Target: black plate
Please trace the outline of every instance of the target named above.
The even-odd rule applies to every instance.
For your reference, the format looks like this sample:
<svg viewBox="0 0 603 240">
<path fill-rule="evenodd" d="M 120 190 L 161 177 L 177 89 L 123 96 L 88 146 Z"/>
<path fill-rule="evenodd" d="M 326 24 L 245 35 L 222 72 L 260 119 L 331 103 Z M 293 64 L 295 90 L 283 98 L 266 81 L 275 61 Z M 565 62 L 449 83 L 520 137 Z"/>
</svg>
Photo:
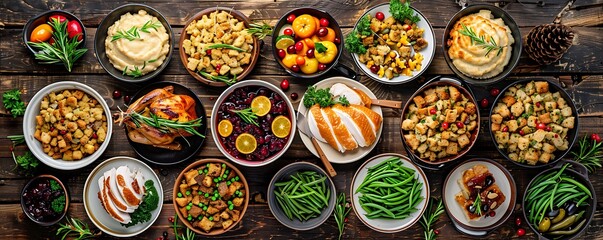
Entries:
<svg viewBox="0 0 603 240">
<path fill-rule="evenodd" d="M 179 151 L 168 150 L 134 142 L 128 138 L 129 143 L 137 154 L 143 159 L 155 164 L 162 165 L 171 165 L 180 163 L 194 157 L 200 149 L 205 139 L 197 136 L 186 137 L 186 140 L 179 136 L 175 141 L 179 142 L 183 147 L 183 149 Z M 130 104 L 154 89 L 161 88 L 171 85 L 174 86 L 174 93 L 192 96 L 196 103 L 195 109 L 198 117 L 202 117 L 202 127 L 196 130 L 207 137 L 207 118 L 205 109 L 197 95 L 188 88 L 179 84 L 171 82 L 160 82 L 151 84 L 144 87 L 131 97 Z M 125 127 L 126 135 L 129 133 Z"/>
</svg>

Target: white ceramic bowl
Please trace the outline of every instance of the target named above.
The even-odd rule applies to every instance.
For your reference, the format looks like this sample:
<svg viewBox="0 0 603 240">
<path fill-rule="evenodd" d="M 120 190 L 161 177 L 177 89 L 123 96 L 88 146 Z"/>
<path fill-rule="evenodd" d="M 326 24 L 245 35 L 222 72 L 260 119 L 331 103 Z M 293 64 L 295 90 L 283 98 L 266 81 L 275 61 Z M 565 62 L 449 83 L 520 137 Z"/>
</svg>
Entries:
<svg viewBox="0 0 603 240">
<path fill-rule="evenodd" d="M 257 167 L 266 165 L 276 160 L 284 154 L 290 146 L 295 136 L 296 128 L 296 117 L 293 106 L 287 95 L 278 87 L 268 82 L 260 80 L 244 80 L 246 81 L 239 82 L 231 86 L 222 92 L 216 101 L 211 114 L 211 122 L 207 124 L 210 126 L 212 137 L 217 147 L 223 155 L 232 161 L 241 165 L 249 167 Z M 219 122 L 218 112 L 220 106 L 229 95 L 235 91 L 235 90 L 246 86 L 254 86 L 267 88 L 277 93 L 286 103 L 289 110 L 291 125 L 291 129 L 289 139 L 280 151 L 272 156 L 261 161 L 252 161 L 239 159 L 231 155 L 224 147 L 220 141 L 218 132 L 217 131 L 217 126 Z"/>
<path fill-rule="evenodd" d="M 430 188 L 428 180 L 421 168 L 412 163 L 412 161 L 405 156 L 395 153 L 385 153 L 373 157 L 361 165 L 352 180 L 352 185 L 350 194 L 355 215 L 367 226 L 373 230 L 385 233 L 393 233 L 402 231 L 408 229 L 417 222 L 423 214 L 427 207 L 430 196 Z M 365 216 L 366 212 L 360 205 L 359 198 L 362 194 L 354 192 L 363 181 L 367 174 L 369 168 L 378 164 L 392 157 L 399 157 L 403 164 L 403 166 L 414 170 L 419 182 L 422 183 L 421 196 L 423 198 L 417 206 L 417 210 L 405 219 L 370 219 Z"/>
<path fill-rule="evenodd" d="M 431 63 L 435 55 L 436 44 L 435 33 L 430 23 L 424 15 L 412 6 L 411 7 L 420 19 L 417 23 L 417 27 L 425 29 L 423 37 L 428 43 L 427 47 L 417 52 L 423 55 L 422 68 L 418 71 L 413 71 L 411 76 L 400 75 L 391 79 L 385 77 L 380 77 L 376 74 L 371 72 L 369 68 L 364 64 L 360 62 L 358 54 L 354 53 L 351 54 L 356 64 L 363 73 L 373 79 L 381 83 L 394 85 L 406 83 L 415 79 L 425 72 Z M 367 15 L 374 17 L 377 12 L 382 12 L 386 19 L 391 16 L 389 9 L 389 2 L 377 5 L 369 9 L 359 18 L 354 27 L 356 27 L 362 18 Z"/>
<path fill-rule="evenodd" d="M 101 156 L 109 144 L 113 129 L 111 113 L 107 103 L 97 91 L 90 87 L 82 83 L 69 81 L 64 81 L 51 84 L 38 91 L 29 102 L 23 117 L 23 133 L 28 147 L 35 157 L 45 164 L 53 168 L 63 170 L 72 170 L 82 168 L 93 162 Z M 54 159 L 43 152 L 41 143 L 34 138 L 36 123 L 35 117 L 40 113 L 40 101 L 51 92 L 66 90 L 68 89 L 74 89 L 81 90 L 97 100 L 102 105 L 107 121 L 107 133 L 105 141 L 100 146 L 92 155 L 87 156 L 80 160 L 72 161 L 67 161 L 59 159 Z"/>
<path fill-rule="evenodd" d="M 327 143 L 318 141 L 318 143 L 330 162 L 340 164 L 350 163 L 361 159 L 373 150 L 379 141 L 383 128 L 383 121 L 376 135 L 376 140 L 372 145 L 365 147 L 360 147 L 356 149 L 342 153 L 332 147 Z M 365 86 L 361 83 L 345 77 L 332 77 L 321 81 L 313 85 L 318 89 L 330 87 L 336 83 L 343 83 L 349 87 L 361 90 L 371 98 L 376 100 L 376 96 Z M 312 143 L 311 139 L 300 131 L 300 137 L 307 149 L 317 157 L 319 157 L 318 153 Z M 298 107 L 298 112 L 302 113 L 307 115 L 308 109 L 303 104 L 303 96 Z M 383 116 L 381 107 L 372 105 L 370 109 L 382 116 Z"/>
<path fill-rule="evenodd" d="M 120 156 L 105 160 L 92 170 L 87 179 L 84 186 L 83 195 L 84 207 L 89 218 L 95 226 L 107 234 L 118 237 L 130 237 L 135 236 L 145 231 L 153 224 L 160 214 L 163 204 L 164 199 L 162 186 L 158 177 L 150 167 L 141 161 L 130 157 Z M 151 220 L 127 228 L 123 226 L 109 215 L 102 206 L 97 194 L 99 191 L 98 180 L 104 173 L 112 168 L 117 168 L 124 165 L 128 166 L 132 170 L 139 169 L 146 180 L 152 180 L 159 196 L 159 200 L 157 208 L 151 212 Z"/>
</svg>

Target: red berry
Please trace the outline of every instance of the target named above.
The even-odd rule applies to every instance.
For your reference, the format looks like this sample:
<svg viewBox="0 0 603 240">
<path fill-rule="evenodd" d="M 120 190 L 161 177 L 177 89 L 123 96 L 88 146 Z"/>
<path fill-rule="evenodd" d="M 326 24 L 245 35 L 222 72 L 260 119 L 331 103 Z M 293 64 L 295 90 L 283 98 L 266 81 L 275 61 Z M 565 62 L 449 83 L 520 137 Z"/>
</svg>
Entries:
<svg viewBox="0 0 603 240">
<path fill-rule="evenodd" d="M 374 74 L 377 74 L 380 69 L 380 66 L 378 65 L 373 65 L 370 67 L 370 71 Z"/>
<path fill-rule="evenodd" d="M 329 25 L 329 21 L 325 18 L 321 18 L 319 21 L 321 27 L 328 27 Z"/>
<path fill-rule="evenodd" d="M 53 132 L 55 129 L 56 128 L 52 127 L 50 128 L 50 132 Z M 63 119 L 62 118 L 62 120 L 63 120 Z"/>
<path fill-rule="evenodd" d="M 516 227 L 517 225 L 518 227 L 521 226 L 522 222 L 522 221 L 521 217 L 517 217 L 515 220 Z"/>
<path fill-rule="evenodd" d="M 457 122 L 456 125 L 458 128 L 463 128 L 464 126 L 465 125 L 461 122 Z"/>
<path fill-rule="evenodd" d="M 124 103 L 130 103 L 131 97 L 132 96 L 127 95 L 125 96 L 124 97 Z"/>
<path fill-rule="evenodd" d="M 309 58 L 313 58 L 315 57 L 314 53 L 314 49 L 308 49 L 307 53 L 306 51 L 306 56 Z"/>
<path fill-rule="evenodd" d="M 291 70 L 295 72 L 299 72 L 300 70 L 300 66 L 298 65 L 293 65 L 291 68 Z"/>
<path fill-rule="evenodd" d="M 67 133 L 66 130 L 61 130 L 60 133 L 61 135 L 65 135 Z"/>
<path fill-rule="evenodd" d="M 174 217 L 168 217 L 168 221 L 171 223 L 175 222 L 174 221 Z"/>
<path fill-rule="evenodd" d="M 348 220 L 347 216 L 344 220 L 345 224 L 346 222 L 347 224 Z"/>
<path fill-rule="evenodd" d="M 494 217 L 496 215 L 495 211 L 491 211 L 489 214 L 490 217 Z"/>
<path fill-rule="evenodd" d="M 286 57 L 286 53 L 285 50 L 281 49 L 278 50 L 278 55 L 280 59 L 282 59 Z"/>
<path fill-rule="evenodd" d="M 280 84 L 281 89 L 285 91 L 287 91 L 289 88 L 289 83 L 288 79 L 283 79 Z"/>
<path fill-rule="evenodd" d="M 121 92 L 122 91 L 116 90 L 115 89 L 112 95 L 113 99 L 117 99 L 121 98 L 122 95 Z"/>
<path fill-rule="evenodd" d="M 65 121 L 65 119 L 62 119 L 61 118 L 60 123 L 64 123 Z"/>
<path fill-rule="evenodd" d="M 545 130 L 547 126 L 545 125 L 547 124 L 542 123 L 538 123 L 536 127 L 536 128 L 541 130 Z"/>
<path fill-rule="evenodd" d="M 340 44 L 341 43 L 341 39 L 337 37 L 333 39 L 335 40 L 333 42 L 336 44 Z"/>
<path fill-rule="evenodd" d="M 597 142 L 597 143 L 601 142 L 601 138 L 600 137 L 597 133 L 594 133 L 590 135 L 591 139 L 592 140 Z"/>
<path fill-rule="evenodd" d="M 520 237 L 524 235 L 525 235 L 525 229 L 521 228 L 517 229 L 517 235 Z"/>
<path fill-rule="evenodd" d="M 206 51 L 206 55 L 211 55 L 212 50 L 211 49 L 207 49 Z"/>
<path fill-rule="evenodd" d="M 322 27 L 320 28 L 319 28 L 316 35 L 319 37 L 325 37 L 328 33 L 328 32 L 327 28 L 323 27 Z"/>
<path fill-rule="evenodd" d="M 440 231 L 437 229 L 435 229 L 434 232 L 437 236 L 438 235 L 440 234 Z"/>
<path fill-rule="evenodd" d="M 558 138 L 560 136 L 557 134 L 555 134 L 554 138 Z"/>
<path fill-rule="evenodd" d="M 383 12 L 377 12 L 375 16 L 379 21 L 383 21 L 385 17 Z"/>
<path fill-rule="evenodd" d="M 433 108 L 429 110 L 429 112 L 431 115 L 436 114 L 437 110 L 434 108 Z"/>
<path fill-rule="evenodd" d="M 549 126 L 547 126 L 545 129 L 545 131 L 550 131 L 548 132 L 552 131 L 552 128 Z"/>
<path fill-rule="evenodd" d="M 489 104 L 489 103 L 488 99 L 485 98 L 480 101 L 480 106 L 483 108 L 487 108 Z"/>
<path fill-rule="evenodd" d="M 508 132 L 508 127 L 506 126 L 502 128 L 502 132 Z"/>
<path fill-rule="evenodd" d="M 299 52 L 303 50 L 304 46 L 304 44 L 300 41 L 301 42 L 298 42 L 295 44 L 295 48 L 296 52 Z"/>
<path fill-rule="evenodd" d="M 292 46 L 287 47 L 287 53 L 291 54 L 295 54 L 296 52 L 295 45 L 290 45 Z"/>
<path fill-rule="evenodd" d="M 497 88 L 492 88 L 490 91 L 490 95 L 494 97 L 496 97 L 500 92 L 501 91 Z"/>
<path fill-rule="evenodd" d="M 294 14 L 290 14 L 286 19 L 288 23 L 293 23 L 294 19 L 295 21 L 296 16 Z"/>
<path fill-rule="evenodd" d="M 155 240 L 163 240 L 165 239 L 161 236 L 162 237 L 159 237 Z"/>
<path fill-rule="evenodd" d="M 525 132 L 522 130 L 520 130 L 519 133 L 521 136 L 525 135 Z"/>
<path fill-rule="evenodd" d="M 318 69 L 319 71 L 323 71 L 327 69 L 327 65 L 325 64 L 319 63 L 318 65 Z"/>
<path fill-rule="evenodd" d="M 512 120 L 516 119 L 515 118 L 515 116 L 514 115 L 510 115 L 509 119 L 510 118 Z"/>
<path fill-rule="evenodd" d="M 293 94 L 292 92 L 290 96 L 292 100 L 297 100 L 298 98 L 298 94 L 294 92 Z"/>
<path fill-rule="evenodd" d="M 290 28 L 286 28 L 283 33 L 286 35 L 290 35 L 289 36 L 293 35 L 293 30 Z"/>
<path fill-rule="evenodd" d="M 443 122 L 442 125 L 441 124 L 443 130 L 447 130 L 449 127 L 449 123 L 447 122 Z"/>
<path fill-rule="evenodd" d="M 542 106 L 541 105 L 540 101 L 539 103 L 538 101 L 535 105 L 538 107 Z"/>
</svg>

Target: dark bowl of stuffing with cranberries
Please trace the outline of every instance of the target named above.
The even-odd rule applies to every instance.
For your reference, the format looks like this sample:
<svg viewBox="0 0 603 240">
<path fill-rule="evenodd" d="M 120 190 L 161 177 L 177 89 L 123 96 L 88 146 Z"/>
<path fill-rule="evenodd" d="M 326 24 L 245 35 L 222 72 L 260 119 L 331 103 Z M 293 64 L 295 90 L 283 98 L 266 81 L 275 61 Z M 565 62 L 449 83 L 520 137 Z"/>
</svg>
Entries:
<svg viewBox="0 0 603 240">
<path fill-rule="evenodd" d="M 45 226 L 50 226 L 58 222 L 64 218 L 67 212 L 69 204 L 69 196 L 65 186 L 57 177 L 50 175 L 39 175 L 28 182 L 23 189 L 21 193 L 21 206 L 23 211 L 28 218 L 40 225 Z"/>
<path fill-rule="evenodd" d="M 211 129 L 214 140 L 219 150 L 232 161 L 241 165 L 253 167 L 266 165 L 278 159 L 290 146 L 296 131 L 296 121 L 293 107 L 289 99 L 276 85 L 260 80 L 247 80 L 233 85 L 224 91 L 217 100 L 212 111 Z"/>
</svg>

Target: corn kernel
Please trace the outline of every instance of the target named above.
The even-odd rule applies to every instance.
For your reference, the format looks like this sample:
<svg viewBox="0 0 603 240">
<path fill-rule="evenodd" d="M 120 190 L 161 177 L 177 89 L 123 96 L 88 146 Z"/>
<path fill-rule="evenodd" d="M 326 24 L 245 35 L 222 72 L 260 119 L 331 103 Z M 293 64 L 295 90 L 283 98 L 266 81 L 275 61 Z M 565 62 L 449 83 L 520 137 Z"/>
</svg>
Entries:
<svg viewBox="0 0 603 240">
<path fill-rule="evenodd" d="M 396 53 L 392 51 L 390 52 L 389 53 L 389 57 L 393 58 L 396 57 Z"/>
<path fill-rule="evenodd" d="M 381 67 L 379 71 L 378 72 L 379 77 L 383 77 L 385 69 L 385 67 Z"/>
<path fill-rule="evenodd" d="M 368 69 L 369 68 L 372 67 L 374 65 L 374 61 L 370 60 L 372 61 L 368 61 L 366 65 Z"/>
</svg>

